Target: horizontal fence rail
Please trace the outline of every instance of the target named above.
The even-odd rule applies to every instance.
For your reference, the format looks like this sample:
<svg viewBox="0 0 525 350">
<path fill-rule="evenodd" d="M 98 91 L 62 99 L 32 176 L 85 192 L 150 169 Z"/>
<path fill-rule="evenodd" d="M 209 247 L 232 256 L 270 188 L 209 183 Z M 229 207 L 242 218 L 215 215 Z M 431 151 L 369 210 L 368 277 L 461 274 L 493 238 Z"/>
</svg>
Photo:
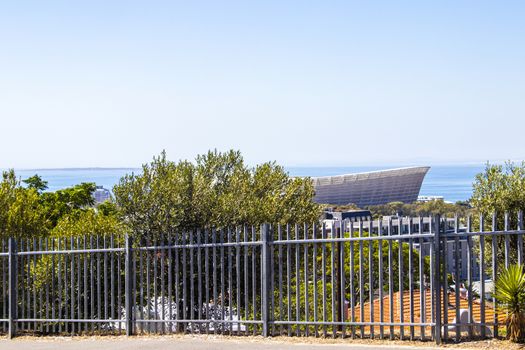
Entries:
<svg viewBox="0 0 525 350">
<path fill-rule="evenodd" d="M 470 218 L 444 218 L 438 217 L 388 218 L 372 221 L 343 221 L 329 226 L 321 223 L 309 224 L 246 226 L 232 228 L 191 230 L 165 235 L 162 239 L 150 240 L 144 237 L 89 236 L 70 238 L 7 239 L 0 241 L 0 331 L 12 337 L 18 334 L 92 334 L 193 333 L 243 335 L 333 337 L 457 341 L 505 335 L 505 314 L 498 310 L 493 294 L 498 272 L 512 264 L 523 264 L 523 214 Z"/>
</svg>

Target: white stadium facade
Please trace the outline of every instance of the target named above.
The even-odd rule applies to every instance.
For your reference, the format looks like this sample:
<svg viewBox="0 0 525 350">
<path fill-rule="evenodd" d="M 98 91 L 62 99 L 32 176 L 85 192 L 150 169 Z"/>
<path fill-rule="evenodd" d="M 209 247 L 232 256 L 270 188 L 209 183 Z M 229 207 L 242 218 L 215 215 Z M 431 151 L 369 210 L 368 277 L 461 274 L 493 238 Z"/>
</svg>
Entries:
<svg viewBox="0 0 525 350">
<path fill-rule="evenodd" d="M 423 180 L 430 167 L 409 167 L 403 168 L 368 172 L 333 176 L 317 177 L 312 178 L 315 190 L 315 196 L 314 200 L 319 203 L 339 205 L 354 204 L 361 208 L 372 205 L 386 204 L 392 202 L 399 202 L 410 203 L 417 200 Z"/>
</svg>

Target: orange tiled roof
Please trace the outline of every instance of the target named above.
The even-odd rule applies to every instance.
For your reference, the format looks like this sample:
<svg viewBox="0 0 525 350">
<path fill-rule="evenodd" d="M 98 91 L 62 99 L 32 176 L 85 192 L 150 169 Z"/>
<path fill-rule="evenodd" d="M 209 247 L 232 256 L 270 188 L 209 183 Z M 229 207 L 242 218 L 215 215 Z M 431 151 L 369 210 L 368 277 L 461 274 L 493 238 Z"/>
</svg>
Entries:
<svg viewBox="0 0 525 350">
<path fill-rule="evenodd" d="M 420 290 L 414 290 L 413 295 L 414 323 L 430 322 L 431 318 L 431 295 L 430 290 L 426 290 L 424 294 L 424 317 L 422 315 L 420 304 L 421 295 Z M 393 320 L 390 319 L 390 295 L 384 296 L 382 302 L 383 306 L 384 322 L 400 322 L 400 292 L 393 293 Z M 410 322 L 410 304 L 411 296 L 409 291 L 403 291 L 403 322 Z M 455 293 L 448 293 L 448 322 L 452 323 L 456 315 L 455 309 L 456 305 Z M 485 318 L 486 322 L 494 322 L 494 307 L 491 302 L 485 301 Z M 472 311 L 475 322 L 480 322 L 481 318 L 481 306 L 479 300 L 473 300 L 472 307 Z M 373 302 L 374 322 L 380 321 L 380 300 L 376 298 Z M 370 322 L 370 301 L 363 304 L 364 314 L 363 322 Z M 361 309 L 359 305 L 355 307 L 355 322 L 361 322 Z M 468 309 L 468 299 L 460 297 L 460 309 Z M 503 325 L 505 321 L 505 315 L 501 313 L 497 314 L 498 322 Z M 348 320 L 351 321 L 351 308 L 348 311 Z M 442 303 L 444 298 L 442 293 Z"/>
</svg>

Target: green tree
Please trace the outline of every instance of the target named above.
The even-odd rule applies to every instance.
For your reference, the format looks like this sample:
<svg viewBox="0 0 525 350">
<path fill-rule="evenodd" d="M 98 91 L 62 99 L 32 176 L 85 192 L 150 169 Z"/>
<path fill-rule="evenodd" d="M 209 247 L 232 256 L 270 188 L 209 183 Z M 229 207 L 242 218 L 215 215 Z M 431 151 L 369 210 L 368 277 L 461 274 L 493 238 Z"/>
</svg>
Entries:
<svg viewBox="0 0 525 350">
<path fill-rule="evenodd" d="M 36 237 L 44 235 L 48 232 L 49 225 L 45 213 L 42 209 L 38 192 L 35 188 L 27 188 L 22 187 L 13 170 L 10 170 L 2 173 L 2 181 L 0 184 L 0 237 Z"/>
<path fill-rule="evenodd" d="M 474 229 L 480 228 L 480 215 L 485 216 L 485 229 L 492 229 L 492 215 L 496 213 L 496 225 L 495 229 L 500 230 L 504 229 L 504 213 L 509 213 L 509 228 L 516 229 L 518 222 L 518 212 L 525 210 L 525 162 L 518 164 L 506 161 L 505 165 L 492 165 L 487 163 L 484 172 L 477 174 L 473 186 L 473 194 L 470 202 L 474 208 L 476 215 L 473 216 L 473 225 Z M 510 261 L 517 261 L 517 235 L 510 235 L 510 244 L 509 257 Z M 485 255 L 487 266 L 490 266 L 490 262 L 492 258 L 492 237 L 487 237 L 485 247 Z M 496 236 L 498 252 L 505 252 L 505 238 L 502 236 Z M 497 259 L 500 266 L 503 266 L 505 258 L 502 254 L 498 254 Z"/>
<path fill-rule="evenodd" d="M 93 194 L 96 188 L 95 183 L 82 183 L 72 187 L 59 190 L 52 192 L 46 192 L 41 194 L 41 202 L 47 217 L 50 221 L 52 227 L 56 226 L 59 220 L 63 217 L 77 210 L 93 207 L 94 203 Z"/>
<path fill-rule="evenodd" d="M 518 165 L 508 161 L 504 166 L 487 164 L 484 172 L 476 175 L 475 181 L 473 184 L 473 194 L 470 203 L 482 214 L 489 215 L 495 212 L 501 214 L 508 212 L 509 214 L 515 214 L 520 210 L 525 210 L 525 161 Z M 516 220 L 513 215 L 512 220 Z"/>
<path fill-rule="evenodd" d="M 44 191 L 48 188 L 48 182 L 43 180 L 39 175 L 36 174 L 22 181 L 26 184 L 28 188 L 32 188 L 36 190 L 36 191 L 40 193 Z"/>
<path fill-rule="evenodd" d="M 312 222 L 319 217 L 319 206 L 313 202 L 314 189 L 310 179 L 290 178 L 283 168 L 273 163 L 265 163 L 252 168 L 246 166 L 240 152 L 236 151 L 221 152 L 211 151 L 206 154 L 197 156 L 195 163 L 187 161 L 173 162 L 168 160 L 164 151 L 150 163 L 143 165 L 141 174 L 125 175 L 114 188 L 115 199 L 123 217 L 135 236 L 142 238 L 159 238 L 178 231 L 209 227 L 231 227 L 244 224 L 255 225 L 263 223 Z"/>
</svg>

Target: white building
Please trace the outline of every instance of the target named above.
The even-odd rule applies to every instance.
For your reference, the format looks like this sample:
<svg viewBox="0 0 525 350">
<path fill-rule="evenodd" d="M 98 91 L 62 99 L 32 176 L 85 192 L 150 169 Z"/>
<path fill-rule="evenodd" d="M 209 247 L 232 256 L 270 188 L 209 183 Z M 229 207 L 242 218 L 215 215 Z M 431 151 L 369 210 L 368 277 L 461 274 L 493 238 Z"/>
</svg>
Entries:
<svg viewBox="0 0 525 350">
<path fill-rule="evenodd" d="M 102 186 L 97 186 L 95 191 L 93 194 L 94 199 L 96 203 L 102 203 L 111 198 L 111 192 L 107 189 L 106 189 Z"/>
</svg>

